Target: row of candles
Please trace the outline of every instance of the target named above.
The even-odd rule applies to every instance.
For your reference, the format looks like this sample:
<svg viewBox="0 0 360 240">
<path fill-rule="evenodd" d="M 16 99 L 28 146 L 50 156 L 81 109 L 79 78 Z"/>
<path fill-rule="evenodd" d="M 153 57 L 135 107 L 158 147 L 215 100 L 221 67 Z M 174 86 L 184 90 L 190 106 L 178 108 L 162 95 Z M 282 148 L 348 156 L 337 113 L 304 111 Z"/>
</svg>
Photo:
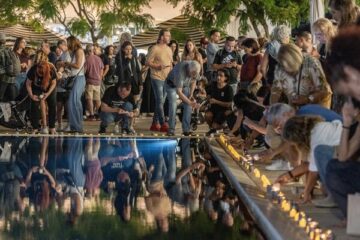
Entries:
<svg viewBox="0 0 360 240">
<path fill-rule="evenodd" d="M 238 153 L 223 135 L 220 135 L 219 139 L 221 143 L 225 146 L 227 150 L 235 160 L 239 161 L 243 167 L 257 179 L 261 182 L 262 187 L 266 190 L 266 195 L 273 203 L 278 205 L 282 211 L 288 214 L 291 219 L 301 228 L 305 230 L 311 240 L 330 240 L 335 239 L 331 230 L 323 230 L 319 228 L 319 224 L 315 221 L 310 218 L 308 218 L 304 212 L 299 210 L 299 206 L 295 203 L 287 199 L 286 198 L 283 192 L 280 191 L 280 184 L 276 183 L 272 184 L 266 175 L 262 174 L 260 170 L 254 166 L 254 162 L 260 160 L 260 157 L 257 155 L 252 156 L 250 155 L 243 156 Z"/>
<path fill-rule="evenodd" d="M 107 135 L 105 135 L 98 133 L 93 133 L 95 134 L 89 133 L 83 133 L 82 136 L 89 136 L 93 137 L 98 136 L 108 136 L 108 135 L 113 136 L 120 136 L 124 135 L 129 136 L 126 134 L 118 134 L 110 133 Z M 56 134 L 60 136 L 74 136 L 74 134 L 72 133 L 66 133 L 60 132 Z M 31 133 L 29 133 L 25 132 L 20 134 L 19 132 L 16 132 L 16 136 L 17 135 L 23 136 L 21 135 L 29 136 L 35 135 Z M 168 135 L 164 134 L 153 133 L 152 136 L 159 137 L 168 137 L 166 136 Z M 141 133 L 134 135 L 134 137 L 139 136 L 137 137 L 142 137 L 146 136 L 142 133 Z M 38 134 L 34 134 L 36 135 L 40 136 L 44 135 L 48 136 L 49 135 L 45 134 L 38 133 Z M 202 136 L 199 134 L 196 134 L 191 137 L 198 137 Z M 4 134 L 7 135 L 11 135 L 8 132 Z M 182 135 L 182 137 L 185 137 L 185 135 Z"/>
</svg>

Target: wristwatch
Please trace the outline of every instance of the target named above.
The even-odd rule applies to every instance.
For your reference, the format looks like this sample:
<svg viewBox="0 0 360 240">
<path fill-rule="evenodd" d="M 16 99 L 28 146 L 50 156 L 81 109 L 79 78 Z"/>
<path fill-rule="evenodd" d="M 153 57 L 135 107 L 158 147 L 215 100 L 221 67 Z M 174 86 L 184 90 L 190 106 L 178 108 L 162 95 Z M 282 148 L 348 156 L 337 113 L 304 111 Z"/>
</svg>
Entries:
<svg viewBox="0 0 360 240">
<path fill-rule="evenodd" d="M 315 99 L 313 95 L 309 95 L 308 98 L 309 102 L 312 103 L 313 103 L 314 99 Z"/>
</svg>

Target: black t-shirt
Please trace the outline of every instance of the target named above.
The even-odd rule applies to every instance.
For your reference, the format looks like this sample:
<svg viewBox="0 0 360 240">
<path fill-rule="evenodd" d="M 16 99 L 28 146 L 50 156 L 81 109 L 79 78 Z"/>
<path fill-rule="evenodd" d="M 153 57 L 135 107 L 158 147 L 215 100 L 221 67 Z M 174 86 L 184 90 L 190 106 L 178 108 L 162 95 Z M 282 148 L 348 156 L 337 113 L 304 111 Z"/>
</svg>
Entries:
<svg viewBox="0 0 360 240">
<path fill-rule="evenodd" d="M 229 63 L 234 61 L 238 64 L 242 64 L 242 60 L 240 55 L 235 51 L 230 52 L 230 53 L 225 50 L 226 49 L 221 49 L 216 53 L 214 61 L 214 64 L 224 64 Z M 228 69 L 230 73 L 230 78 L 228 84 L 236 84 L 237 82 L 238 70 L 234 67 L 229 69 Z"/>
<path fill-rule="evenodd" d="M 43 79 L 42 77 L 38 76 L 36 76 L 37 65 L 35 65 L 31 67 L 27 74 L 27 78 L 32 81 L 33 86 L 40 87 L 41 87 Z M 57 76 L 55 68 L 52 66 L 50 66 L 50 71 L 51 69 L 50 76 L 50 82 L 49 87 L 50 85 L 52 80 L 56 80 Z"/>
<path fill-rule="evenodd" d="M 223 102 L 232 102 L 233 100 L 233 91 L 231 87 L 228 84 L 226 85 L 221 89 L 218 88 L 216 83 L 215 81 L 211 87 L 210 87 L 208 95 L 217 100 Z M 227 110 L 229 108 L 225 108 L 216 104 L 212 104 L 211 107 L 212 110 L 222 112 Z"/>
<path fill-rule="evenodd" d="M 120 108 L 124 109 L 124 104 L 127 102 L 131 103 L 133 105 L 133 109 L 137 109 L 137 105 L 135 103 L 133 95 L 130 92 L 129 96 L 123 99 L 118 95 L 117 90 L 117 86 L 112 86 L 106 90 L 102 99 L 102 102 L 106 104 L 110 107 L 115 108 Z"/>
</svg>

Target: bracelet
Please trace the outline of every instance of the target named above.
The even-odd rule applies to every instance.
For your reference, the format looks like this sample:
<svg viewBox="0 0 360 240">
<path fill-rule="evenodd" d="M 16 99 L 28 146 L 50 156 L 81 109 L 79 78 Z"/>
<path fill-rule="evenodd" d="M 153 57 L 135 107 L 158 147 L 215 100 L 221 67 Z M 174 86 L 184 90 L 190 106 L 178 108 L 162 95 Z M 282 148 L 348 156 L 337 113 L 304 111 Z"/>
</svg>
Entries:
<svg viewBox="0 0 360 240">
<path fill-rule="evenodd" d="M 291 171 L 288 171 L 288 173 L 292 180 L 293 178 L 294 180 L 294 176 Z"/>
<path fill-rule="evenodd" d="M 350 129 L 351 126 L 344 126 L 344 124 L 342 128 L 345 129 Z"/>
</svg>

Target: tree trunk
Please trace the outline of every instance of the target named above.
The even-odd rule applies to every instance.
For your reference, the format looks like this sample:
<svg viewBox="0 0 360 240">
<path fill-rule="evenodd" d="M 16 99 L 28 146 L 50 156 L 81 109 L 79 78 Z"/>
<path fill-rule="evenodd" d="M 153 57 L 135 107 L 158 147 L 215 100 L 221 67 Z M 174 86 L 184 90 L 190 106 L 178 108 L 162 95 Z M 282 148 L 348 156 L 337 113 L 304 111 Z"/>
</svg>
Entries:
<svg viewBox="0 0 360 240">
<path fill-rule="evenodd" d="M 264 29 L 265 33 L 265 37 L 268 38 L 269 38 L 270 34 L 269 31 L 269 27 L 267 23 L 265 18 L 263 17 L 262 17 L 258 19 L 260 23 Z"/>
<path fill-rule="evenodd" d="M 258 38 L 261 37 L 261 33 L 257 25 L 257 23 L 255 19 L 253 17 L 249 16 L 249 19 L 252 26 Z"/>
</svg>

